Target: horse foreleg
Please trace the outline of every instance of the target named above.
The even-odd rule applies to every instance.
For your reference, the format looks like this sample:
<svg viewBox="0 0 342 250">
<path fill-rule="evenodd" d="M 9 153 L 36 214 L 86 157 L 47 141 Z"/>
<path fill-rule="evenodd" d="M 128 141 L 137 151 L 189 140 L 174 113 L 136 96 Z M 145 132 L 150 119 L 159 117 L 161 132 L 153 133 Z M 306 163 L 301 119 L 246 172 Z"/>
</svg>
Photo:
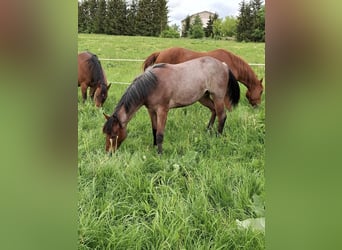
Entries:
<svg viewBox="0 0 342 250">
<path fill-rule="evenodd" d="M 81 91 L 83 100 L 83 104 L 86 100 L 87 98 L 87 85 L 85 83 L 81 83 Z"/>
<path fill-rule="evenodd" d="M 94 96 L 96 89 L 96 87 L 90 87 L 90 89 L 89 94 L 92 100 L 94 100 Z"/>
<path fill-rule="evenodd" d="M 157 111 L 157 126 L 156 137 L 156 141 L 158 149 L 158 154 L 162 154 L 163 148 L 162 150 L 162 146 L 164 135 L 164 131 L 166 123 L 168 110 L 166 109 L 161 109 Z"/>
<path fill-rule="evenodd" d="M 156 139 L 157 123 L 157 116 L 155 111 L 149 109 L 148 111 L 151 119 L 152 130 L 153 138 L 153 144 L 154 146 L 157 145 Z"/>
<path fill-rule="evenodd" d="M 211 113 L 211 117 L 207 126 L 207 129 L 209 129 L 213 126 L 216 116 L 215 106 L 213 101 L 210 98 L 209 93 L 206 93 L 200 100 L 199 98 L 199 102 L 203 105 L 210 109 L 212 114 Z"/>
</svg>

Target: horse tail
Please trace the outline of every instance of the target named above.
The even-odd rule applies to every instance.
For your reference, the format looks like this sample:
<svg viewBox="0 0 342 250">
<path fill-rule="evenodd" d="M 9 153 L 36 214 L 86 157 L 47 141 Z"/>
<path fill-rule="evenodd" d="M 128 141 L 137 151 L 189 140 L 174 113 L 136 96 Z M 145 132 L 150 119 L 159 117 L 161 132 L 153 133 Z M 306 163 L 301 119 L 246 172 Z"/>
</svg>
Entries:
<svg viewBox="0 0 342 250">
<path fill-rule="evenodd" d="M 235 77 L 230 69 L 229 70 L 229 77 L 228 82 L 227 95 L 230 101 L 230 103 L 232 106 L 236 106 L 238 103 L 240 99 L 240 88 L 238 83 Z"/>
<path fill-rule="evenodd" d="M 156 52 L 152 54 L 146 58 L 142 66 L 143 66 L 143 70 L 145 71 L 147 67 L 148 67 L 154 64 L 156 61 L 160 53 L 161 52 Z"/>
</svg>

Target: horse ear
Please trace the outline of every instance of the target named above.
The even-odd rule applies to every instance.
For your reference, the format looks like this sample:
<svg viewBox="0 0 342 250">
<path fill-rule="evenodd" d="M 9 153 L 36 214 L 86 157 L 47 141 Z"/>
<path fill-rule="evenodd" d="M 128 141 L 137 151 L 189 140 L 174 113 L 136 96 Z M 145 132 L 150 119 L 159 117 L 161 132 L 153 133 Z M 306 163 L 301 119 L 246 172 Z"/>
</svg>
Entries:
<svg viewBox="0 0 342 250">
<path fill-rule="evenodd" d="M 103 114 L 105 117 L 107 121 L 110 117 L 111 116 L 109 116 L 104 113 Z"/>
<path fill-rule="evenodd" d="M 261 84 L 263 80 L 263 79 L 262 77 L 259 81 L 260 81 Z"/>
<path fill-rule="evenodd" d="M 111 82 L 107 87 L 107 91 L 108 91 L 111 85 Z"/>
</svg>

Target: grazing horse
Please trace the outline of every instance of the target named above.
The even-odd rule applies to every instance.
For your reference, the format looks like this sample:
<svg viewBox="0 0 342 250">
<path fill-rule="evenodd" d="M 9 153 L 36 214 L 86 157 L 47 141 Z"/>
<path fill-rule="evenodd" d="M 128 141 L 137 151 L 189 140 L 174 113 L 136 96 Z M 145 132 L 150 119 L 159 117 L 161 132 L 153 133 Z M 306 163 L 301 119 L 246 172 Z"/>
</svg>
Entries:
<svg viewBox="0 0 342 250">
<path fill-rule="evenodd" d="M 89 93 L 92 99 L 94 99 L 96 107 L 101 107 L 105 101 L 107 97 L 109 88 L 110 88 L 111 84 L 107 85 L 107 80 L 104 71 L 98 58 L 96 55 L 89 52 L 83 52 L 78 55 L 78 86 L 81 86 L 81 90 L 84 103 L 87 98 L 87 88 L 90 87 L 90 91 Z"/>
<path fill-rule="evenodd" d="M 211 57 L 202 57 L 177 64 L 157 64 L 146 69 L 144 73 L 137 77 L 122 96 L 111 116 L 104 114 L 106 121 L 103 127 L 103 132 L 106 136 L 106 141 L 105 148 L 110 154 L 118 148 L 127 135 L 126 126 L 133 116 L 142 105 L 146 106 L 151 119 L 153 138 L 153 144 L 158 146 L 158 154 L 162 154 L 162 146 L 167 116 L 169 109 L 187 106 L 192 104 L 198 101 L 204 105 L 211 109 L 212 113 L 218 117 L 218 133 L 222 133 L 226 119 L 225 107 L 229 108 L 236 105 L 239 101 L 240 95 L 240 90 L 238 82 L 233 78 L 229 78 L 229 70 L 227 65 L 216 59 Z M 214 120 L 212 115 L 208 126 L 213 125 Z"/>
<path fill-rule="evenodd" d="M 206 56 L 210 56 L 215 58 L 227 64 L 235 77 L 239 81 L 244 84 L 247 88 L 246 96 L 250 104 L 254 107 L 261 103 L 261 97 L 263 90 L 262 83 L 263 79 L 258 80 L 256 75 L 248 63 L 246 62 L 240 57 L 234 54 L 223 49 L 218 49 L 207 52 L 198 52 L 183 48 L 175 47 L 167 49 L 154 53 L 147 57 L 143 64 L 144 71 L 147 67 L 157 63 L 168 63 L 175 64 L 187 61 L 196 58 Z"/>
</svg>

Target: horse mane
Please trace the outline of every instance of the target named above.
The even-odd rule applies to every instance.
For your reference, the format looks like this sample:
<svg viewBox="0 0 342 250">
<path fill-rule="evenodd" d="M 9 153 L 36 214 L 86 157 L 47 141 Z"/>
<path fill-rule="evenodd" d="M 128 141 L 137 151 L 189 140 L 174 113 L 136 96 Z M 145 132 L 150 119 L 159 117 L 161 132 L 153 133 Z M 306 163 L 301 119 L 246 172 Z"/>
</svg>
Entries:
<svg viewBox="0 0 342 250">
<path fill-rule="evenodd" d="M 155 52 L 153 53 L 145 59 L 145 62 L 144 60 L 142 67 L 143 65 L 143 69 L 145 72 L 146 68 L 147 68 L 155 63 L 156 60 L 160 53 L 161 52 Z"/>
<path fill-rule="evenodd" d="M 246 84 L 250 85 L 250 83 L 254 83 L 259 81 L 255 73 L 251 67 L 245 60 L 238 56 L 226 50 L 222 49 L 219 49 L 215 51 L 219 51 L 223 52 L 228 55 L 229 58 L 230 56 L 230 60 L 231 62 L 227 64 L 229 65 L 231 69 L 231 65 L 234 64 L 235 67 L 234 67 L 237 71 L 237 77 L 236 75 L 237 80 L 242 81 Z"/>
<path fill-rule="evenodd" d="M 101 85 L 105 85 L 105 81 L 103 71 L 101 64 L 101 63 L 96 55 L 89 52 L 88 52 L 91 56 L 87 61 L 88 64 L 91 72 L 92 74 L 92 82 L 95 82 L 93 83 L 98 84 L 99 81 Z"/>
<path fill-rule="evenodd" d="M 122 105 L 124 107 L 127 114 L 131 111 L 131 108 L 137 106 L 145 101 L 146 98 L 150 93 L 156 87 L 157 83 L 157 77 L 149 70 L 147 70 L 147 71 L 135 78 L 131 85 L 129 86 L 121 98 L 116 107 L 114 113 L 115 116 Z"/>
</svg>

